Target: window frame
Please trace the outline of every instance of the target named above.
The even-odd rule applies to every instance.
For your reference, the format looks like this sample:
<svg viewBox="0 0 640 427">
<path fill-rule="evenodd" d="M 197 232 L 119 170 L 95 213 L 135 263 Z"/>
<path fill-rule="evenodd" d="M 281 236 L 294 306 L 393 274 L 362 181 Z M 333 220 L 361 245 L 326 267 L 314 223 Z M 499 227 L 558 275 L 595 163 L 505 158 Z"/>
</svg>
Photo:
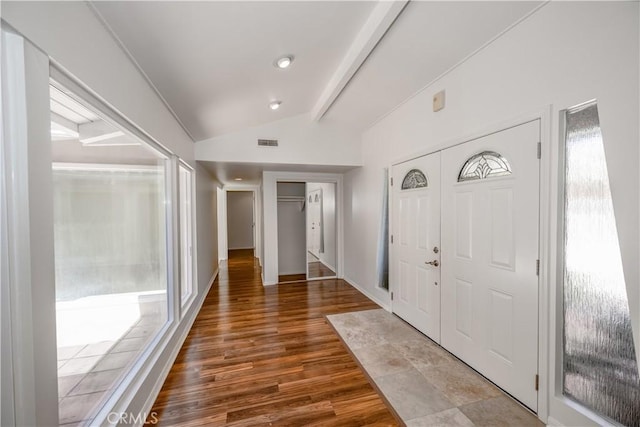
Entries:
<svg viewBox="0 0 640 427">
<path fill-rule="evenodd" d="M 139 140 L 158 155 L 159 159 L 164 159 L 165 169 L 165 221 L 167 297 L 167 320 L 148 343 L 145 349 L 140 353 L 130 369 L 110 395 L 105 398 L 103 406 L 94 415 L 92 423 L 101 425 L 110 424 L 109 415 L 115 412 L 119 413 L 126 412 L 127 408 L 134 400 L 172 339 L 179 325 L 180 318 L 179 285 L 179 246 L 177 222 L 178 208 L 178 195 L 176 186 L 178 177 L 178 157 L 142 129 L 119 112 L 85 85 L 70 75 L 55 63 L 50 62 L 49 73 L 49 81 L 50 85 L 63 92 L 82 105 L 97 112 L 102 119 L 119 128 Z"/>
<path fill-rule="evenodd" d="M 182 227 L 183 219 L 181 213 L 182 194 L 178 191 L 178 212 L 179 225 L 177 229 L 179 237 L 179 244 L 178 248 L 180 260 L 179 266 L 180 272 L 180 279 L 178 285 L 178 298 L 180 301 L 180 319 L 182 319 L 198 296 L 197 275 L 197 250 L 196 229 L 197 225 L 196 204 L 196 183 L 195 170 L 181 158 L 178 162 L 178 170 L 177 174 L 178 180 L 178 190 L 181 188 L 180 181 L 181 173 L 182 169 L 188 173 L 190 196 L 189 200 L 190 206 L 190 221 L 191 263 L 188 267 L 191 269 L 190 284 L 191 289 L 184 300 L 182 298 L 182 271 L 184 267 L 182 255 Z"/>
</svg>

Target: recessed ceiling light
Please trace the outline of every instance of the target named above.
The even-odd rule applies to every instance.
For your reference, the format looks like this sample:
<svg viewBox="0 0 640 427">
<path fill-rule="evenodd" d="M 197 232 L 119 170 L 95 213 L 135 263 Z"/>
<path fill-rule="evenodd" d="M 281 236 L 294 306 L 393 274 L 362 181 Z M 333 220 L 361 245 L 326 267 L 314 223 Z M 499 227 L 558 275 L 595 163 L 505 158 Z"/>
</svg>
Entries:
<svg viewBox="0 0 640 427">
<path fill-rule="evenodd" d="M 287 55 L 277 59 L 274 64 L 277 68 L 284 69 L 288 68 L 291 64 L 295 58 L 291 55 Z"/>
<path fill-rule="evenodd" d="M 241 181 L 244 179 L 242 178 L 234 178 L 235 181 Z"/>
<path fill-rule="evenodd" d="M 269 104 L 269 108 L 273 110 L 277 110 L 280 106 L 282 102 L 280 101 L 274 101 Z"/>
</svg>

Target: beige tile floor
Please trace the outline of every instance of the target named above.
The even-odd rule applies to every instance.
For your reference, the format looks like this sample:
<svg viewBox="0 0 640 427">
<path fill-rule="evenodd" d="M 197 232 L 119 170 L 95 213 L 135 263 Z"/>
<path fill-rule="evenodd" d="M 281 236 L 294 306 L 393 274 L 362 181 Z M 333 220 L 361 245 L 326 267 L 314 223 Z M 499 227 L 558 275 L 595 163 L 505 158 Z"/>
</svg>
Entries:
<svg viewBox="0 0 640 427">
<path fill-rule="evenodd" d="M 120 339 L 113 341 L 103 341 L 86 345 L 67 346 L 58 348 L 58 382 L 59 404 L 59 424 L 66 426 L 89 425 L 96 411 L 104 402 L 105 398 L 109 396 L 108 391 L 116 387 L 133 362 L 159 327 L 157 316 L 142 316 Z"/>
<path fill-rule="evenodd" d="M 544 425 L 534 415 L 480 375 L 429 339 L 395 316 L 380 309 L 326 316 L 329 321 L 400 418 L 410 427 L 425 426 L 487 426 L 498 427 L 502 426 L 537 427 Z"/>
</svg>

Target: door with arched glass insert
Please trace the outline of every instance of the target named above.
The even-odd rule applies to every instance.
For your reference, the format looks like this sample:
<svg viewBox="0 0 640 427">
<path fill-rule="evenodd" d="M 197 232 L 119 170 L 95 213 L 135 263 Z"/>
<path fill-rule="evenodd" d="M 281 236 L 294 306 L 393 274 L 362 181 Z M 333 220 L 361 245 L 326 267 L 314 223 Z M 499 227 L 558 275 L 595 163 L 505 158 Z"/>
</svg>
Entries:
<svg viewBox="0 0 640 427">
<path fill-rule="evenodd" d="M 393 166 L 392 173 L 395 184 L 392 189 L 392 224 L 391 231 L 393 238 L 391 248 L 390 269 L 393 312 L 437 342 L 440 342 L 440 256 L 439 252 L 440 240 L 440 153 L 436 153 Z"/>
<path fill-rule="evenodd" d="M 453 147 L 442 152 L 442 345 L 533 410 L 537 411 L 537 392 L 535 388 L 538 360 L 538 279 L 536 268 L 538 256 L 539 192 L 539 161 L 537 155 L 537 145 L 539 141 L 539 120 L 531 122 Z"/>
</svg>

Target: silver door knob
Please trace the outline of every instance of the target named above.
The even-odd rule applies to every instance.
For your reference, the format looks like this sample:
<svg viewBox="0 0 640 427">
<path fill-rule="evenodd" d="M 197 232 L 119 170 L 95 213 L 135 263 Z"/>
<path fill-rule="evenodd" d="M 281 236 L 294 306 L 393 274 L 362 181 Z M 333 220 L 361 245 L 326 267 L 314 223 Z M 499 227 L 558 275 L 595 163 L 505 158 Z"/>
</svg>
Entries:
<svg viewBox="0 0 640 427">
<path fill-rule="evenodd" d="M 436 260 L 429 262 L 425 262 L 425 264 L 430 265 L 437 267 L 439 266 L 439 261 L 437 260 Z"/>
</svg>

